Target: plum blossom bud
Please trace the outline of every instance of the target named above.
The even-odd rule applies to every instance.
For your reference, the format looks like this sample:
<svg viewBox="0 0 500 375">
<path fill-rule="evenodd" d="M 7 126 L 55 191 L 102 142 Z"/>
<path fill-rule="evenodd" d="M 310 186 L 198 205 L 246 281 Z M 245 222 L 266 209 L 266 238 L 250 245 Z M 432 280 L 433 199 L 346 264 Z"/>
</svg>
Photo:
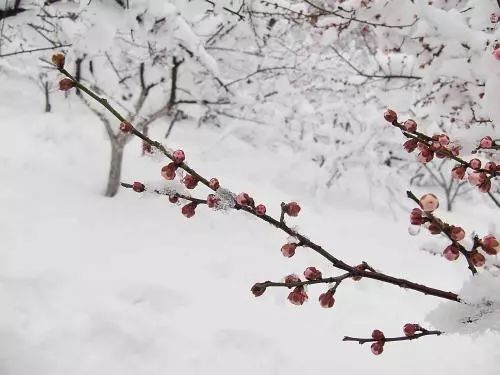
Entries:
<svg viewBox="0 0 500 375">
<path fill-rule="evenodd" d="M 479 191 L 484 193 L 488 193 L 490 191 L 491 187 L 491 181 L 490 179 L 486 179 L 485 181 L 478 186 Z"/>
<path fill-rule="evenodd" d="M 470 160 L 469 164 L 472 169 L 476 169 L 476 170 L 481 168 L 481 161 L 479 159 L 475 158 L 471 160 Z"/>
<path fill-rule="evenodd" d="M 419 151 L 421 151 L 429 149 L 429 148 L 425 143 L 419 142 L 417 140 L 417 147 Z"/>
<path fill-rule="evenodd" d="M 491 137 L 489 136 L 485 136 L 487 137 L 483 137 L 480 141 L 480 147 L 486 149 L 488 149 L 492 147 L 493 145 L 493 141 Z"/>
<path fill-rule="evenodd" d="M 333 292 L 330 290 L 329 290 L 326 292 L 321 294 L 318 299 L 321 307 L 326 308 L 330 308 L 334 306 L 335 300 L 333 296 Z"/>
<path fill-rule="evenodd" d="M 123 133 L 128 133 L 132 131 L 133 127 L 129 122 L 125 121 L 123 122 L 121 122 L 119 127 L 120 131 L 125 132 Z"/>
<path fill-rule="evenodd" d="M 198 182 L 198 180 L 197 178 L 189 174 L 185 176 L 184 177 L 182 181 L 187 189 L 193 189 L 197 186 Z"/>
<path fill-rule="evenodd" d="M 443 254 L 443 255 L 447 260 L 452 261 L 457 260 L 460 254 L 458 247 L 457 247 L 453 244 L 451 244 L 444 249 Z"/>
<path fill-rule="evenodd" d="M 392 123 L 394 123 L 396 120 L 397 122 L 397 115 L 395 111 L 390 109 L 387 109 L 384 113 L 384 118 L 387 122 Z"/>
<path fill-rule="evenodd" d="M 266 211 L 266 207 L 262 204 L 260 204 L 255 207 L 255 211 L 257 215 L 261 216 L 265 215 Z"/>
<path fill-rule="evenodd" d="M 419 153 L 418 158 L 419 161 L 424 164 L 429 162 L 433 159 L 434 155 L 434 153 L 432 150 L 428 149 L 424 149 Z"/>
<path fill-rule="evenodd" d="M 409 337 L 415 335 L 416 331 L 418 331 L 420 328 L 421 327 L 417 324 L 408 323 L 403 326 L 403 331 L 406 337 Z"/>
<path fill-rule="evenodd" d="M 76 83 L 72 80 L 68 78 L 65 78 L 59 81 L 59 89 L 62 91 L 67 91 L 75 87 Z"/>
<path fill-rule="evenodd" d="M 169 201 L 174 204 L 178 202 L 179 199 L 178 196 L 174 195 L 170 195 L 169 197 Z"/>
<path fill-rule="evenodd" d="M 431 234 L 436 235 L 440 233 L 441 233 L 441 228 L 438 224 L 434 223 L 430 223 L 427 229 L 428 229 Z"/>
<path fill-rule="evenodd" d="M 143 154 L 152 154 L 152 148 L 151 144 L 150 144 L 145 141 L 143 141 L 142 144 L 142 148 Z"/>
<path fill-rule="evenodd" d="M 217 206 L 220 200 L 220 198 L 213 194 L 209 194 L 207 197 L 207 205 L 209 208 L 213 208 Z"/>
<path fill-rule="evenodd" d="M 434 141 L 431 143 L 431 147 L 430 147 L 432 151 L 438 151 L 442 149 L 443 149 L 443 148 L 442 144 L 438 141 Z"/>
<path fill-rule="evenodd" d="M 63 53 L 57 52 L 58 53 L 54 53 L 51 58 L 53 64 L 59 69 L 63 69 L 65 64 L 65 56 Z"/>
<path fill-rule="evenodd" d="M 451 226 L 450 232 L 449 233 L 451 238 L 456 241 L 460 241 L 464 239 L 465 237 L 465 232 L 461 227 Z"/>
<path fill-rule="evenodd" d="M 253 206 L 254 204 L 254 200 L 248 194 L 243 192 L 243 193 L 238 194 L 235 199 L 237 204 L 241 206 Z"/>
<path fill-rule="evenodd" d="M 452 170 L 452 178 L 456 180 L 462 180 L 464 177 L 466 172 L 466 168 L 460 165 L 456 165 Z"/>
<path fill-rule="evenodd" d="M 446 146 L 448 145 L 450 141 L 449 137 L 445 134 L 442 134 L 438 136 L 438 141 L 442 146 Z"/>
<path fill-rule="evenodd" d="M 499 16 L 495 13 L 491 13 L 490 16 L 490 22 L 493 23 L 497 23 L 499 20 Z"/>
<path fill-rule="evenodd" d="M 284 205 L 284 210 L 287 215 L 294 217 L 298 216 L 299 212 L 300 212 L 301 208 L 297 202 L 291 202 Z"/>
<path fill-rule="evenodd" d="M 366 266 L 364 264 L 360 264 L 354 267 L 354 268 L 359 271 L 364 271 L 366 270 Z M 362 279 L 362 276 L 354 276 L 351 278 L 355 281 L 358 281 Z"/>
<path fill-rule="evenodd" d="M 307 267 L 305 271 L 304 270 L 304 275 L 306 279 L 311 281 L 314 280 L 318 280 L 322 278 L 322 275 L 321 271 L 320 271 L 314 267 Z"/>
<path fill-rule="evenodd" d="M 184 216 L 188 218 L 190 218 L 194 216 L 195 214 L 195 210 L 197 206 L 197 203 L 193 202 L 190 202 L 182 207 L 181 211 Z"/>
<path fill-rule="evenodd" d="M 417 147 L 418 143 L 418 140 L 415 139 L 411 139 L 404 142 L 403 146 L 405 150 L 409 153 L 413 152 Z"/>
<path fill-rule="evenodd" d="M 293 291 L 289 294 L 288 299 L 292 304 L 297 305 L 301 305 L 308 300 L 308 296 L 306 292 L 305 291 L 304 287 L 300 286 L 296 287 L 295 287 Z"/>
<path fill-rule="evenodd" d="M 161 168 L 161 176 L 168 180 L 172 180 L 174 179 L 176 175 L 176 171 L 177 167 L 175 163 L 172 162 L 165 166 Z"/>
<path fill-rule="evenodd" d="M 411 213 L 410 216 L 410 221 L 412 225 L 419 225 L 423 224 L 424 220 L 423 219 L 423 212 L 422 210 L 418 208 L 414 208 Z"/>
<path fill-rule="evenodd" d="M 410 119 L 407 119 L 403 124 L 404 129 L 409 132 L 415 132 L 417 129 L 417 124 L 414 120 Z"/>
<path fill-rule="evenodd" d="M 500 60 L 500 48 L 496 48 L 493 53 L 494 58 L 498 60 Z"/>
<path fill-rule="evenodd" d="M 422 196 L 419 201 L 420 205 L 424 212 L 432 212 L 438 208 L 439 206 L 439 201 L 437 197 L 433 194 L 429 193 Z"/>
<path fill-rule="evenodd" d="M 375 329 L 374 331 L 373 329 L 372 335 L 371 335 L 374 340 L 381 341 L 385 340 L 385 336 L 383 332 L 377 329 Z"/>
<path fill-rule="evenodd" d="M 297 247 L 297 244 L 295 243 L 288 243 L 284 245 L 283 245 L 281 249 L 282 255 L 289 258 L 292 257 L 294 255 Z"/>
<path fill-rule="evenodd" d="M 459 145 L 453 145 L 450 150 L 452 154 L 452 155 L 457 156 L 459 155 L 461 148 L 461 146 Z"/>
<path fill-rule="evenodd" d="M 255 297 L 259 297 L 259 296 L 263 295 L 267 288 L 258 283 L 257 283 L 252 286 L 251 291 Z"/>
<path fill-rule="evenodd" d="M 177 164 L 181 164 L 184 162 L 185 158 L 185 154 L 183 150 L 177 150 L 172 153 L 173 161 Z"/>
<path fill-rule="evenodd" d="M 294 274 L 291 274 L 286 276 L 284 281 L 286 284 L 290 284 L 298 282 L 302 281 L 301 280 L 298 275 Z M 289 288 L 291 288 L 290 286 Z"/>
<path fill-rule="evenodd" d="M 488 254 L 491 255 L 495 255 L 499 253 L 500 251 L 500 242 L 492 235 L 486 235 L 481 241 L 481 246 L 484 251 Z"/>
<path fill-rule="evenodd" d="M 484 256 L 476 250 L 472 251 L 469 253 L 470 259 L 473 265 L 477 267 L 481 267 L 485 265 L 486 260 Z"/>
<path fill-rule="evenodd" d="M 132 188 L 135 192 L 144 192 L 145 190 L 145 185 L 142 183 L 137 181 L 133 183 Z"/>
<path fill-rule="evenodd" d="M 485 173 L 483 172 L 473 172 L 468 175 L 468 179 L 469 183 L 475 186 L 478 186 L 482 184 L 486 181 L 487 177 Z"/>
<path fill-rule="evenodd" d="M 371 344 L 371 350 L 374 355 L 380 355 L 383 351 L 383 346 L 384 346 L 383 342 L 375 342 Z"/>
<path fill-rule="evenodd" d="M 219 189 L 220 185 L 220 184 L 217 178 L 211 178 L 209 182 L 209 185 L 210 189 L 215 190 Z"/>
<path fill-rule="evenodd" d="M 494 172 L 496 170 L 497 166 L 495 162 L 489 161 L 491 162 L 487 162 L 484 166 L 484 169 L 490 172 Z"/>
</svg>

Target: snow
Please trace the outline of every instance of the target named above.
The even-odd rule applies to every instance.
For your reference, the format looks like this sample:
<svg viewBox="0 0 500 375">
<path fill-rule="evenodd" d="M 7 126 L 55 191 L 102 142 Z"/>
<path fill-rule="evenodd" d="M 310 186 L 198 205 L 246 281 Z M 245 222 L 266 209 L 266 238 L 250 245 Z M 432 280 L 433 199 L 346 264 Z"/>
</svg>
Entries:
<svg viewBox="0 0 500 375">
<path fill-rule="evenodd" d="M 161 196 L 145 199 L 128 189 L 112 199 L 102 197 L 109 147 L 101 124 L 72 97 L 66 100 L 58 93 L 53 114 L 39 114 L 41 94 L 27 87 L 19 92 L 19 83 L 6 79 L 3 94 L 17 97 L 15 102 L 0 105 L 3 135 L 0 139 L 0 172 L 2 176 L 0 228 L 0 298 L 2 309 L 0 316 L 0 373 L 9 375 L 118 374 L 254 374 L 293 374 L 354 371 L 361 374 L 479 373 L 483 375 L 498 374 L 499 336 L 481 328 L 481 335 L 467 336 L 459 328 L 446 335 L 386 346 L 383 356 L 373 357 L 367 346 L 341 342 L 343 335 L 368 336 L 373 328 L 380 328 L 388 335 L 400 335 L 403 323 L 418 322 L 429 328 L 446 328 L 447 310 L 458 318 L 458 312 L 448 307 L 437 316 L 439 300 L 372 281 L 347 282 L 338 289 L 334 309 L 320 309 L 317 299 L 323 287 L 310 287 L 308 302 L 301 308 L 286 302 L 287 289 L 270 289 L 258 300 L 248 291 L 255 281 L 280 280 L 289 273 L 300 274 L 310 264 L 328 274 L 329 267 L 319 256 L 300 248 L 292 259 L 284 259 L 279 250 L 288 238 L 270 226 L 240 212 L 213 212 L 201 206 L 191 220 L 180 215 L 180 209 Z M 172 149 L 183 147 L 189 163 L 205 175 L 218 177 L 222 185 L 233 191 L 247 191 L 273 215 L 279 215 L 279 202 L 299 199 L 303 208 L 300 217 L 288 220 L 342 259 L 356 264 L 364 260 L 383 271 L 447 290 L 459 290 L 468 273 L 464 264 L 447 262 L 417 249 L 430 238 L 426 233 L 414 238 L 407 234 L 408 210 L 374 210 L 358 204 L 343 195 L 309 194 L 308 182 L 317 177 L 309 164 L 297 164 L 284 149 L 256 148 L 234 136 L 186 125 L 176 130 L 167 143 Z M 138 141 L 128 145 L 122 180 L 159 181 L 161 164 L 153 158 L 142 158 Z M 499 218 L 497 213 L 481 206 L 471 212 L 465 204 L 452 214 L 479 231 L 489 230 L 482 217 Z M 498 280 L 485 275 L 478 283 L 491 287 Z M 159 138 L 164 131 L 158 126 L 152 135 Z M 412 206 L 399 197 L 406 207 Z"/>
</svg>

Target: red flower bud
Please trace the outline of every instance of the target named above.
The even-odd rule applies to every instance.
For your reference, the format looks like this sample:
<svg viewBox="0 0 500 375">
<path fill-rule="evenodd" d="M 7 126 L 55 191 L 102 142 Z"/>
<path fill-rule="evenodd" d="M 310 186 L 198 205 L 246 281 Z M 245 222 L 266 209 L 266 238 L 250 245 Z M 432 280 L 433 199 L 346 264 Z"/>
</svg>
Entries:
<svg viewBox="0 0 500 375">
<path fill-rule="evenodd" d="M 327 292 L 323 293 L 319 296 L 319 302 L 321 307 L 326 308 L 330 308 L 334 305 L 335 301 L 334 297 L 333 296 L 333 292 L 329 290 Z"/>
<path fill-rule="evenodd" d="M 417 124 L 414 120 L 408 119 L 410 120 L 406 120 L 403 125 L 404 129 L 409 132 L 415 132 L 417 129 Z"/>
<path fill-rule="evenodd" d="M 438 136 L 438 141 L 442 146 L 446 146 L 448 145 L 450 140 L 448 136 L 444 134 L 442 134 Z"/>
<path fill-rule="evenodd" d="M 405 150 L 409 153 L 413 152 L 417 147 L 418 143 L 418 140 L 415 139 L 411 139 L 404 142 L 403 146 Z"/>
<path fill-rule="evenodd" d="M 486 260 L 484 256 L 476 250 L 469 252 L 470 259 L 473 265 L 477 267 L 481 267 L 485 265 Z"/>
<path fill-rule="evenodd" d="M 314 267 L 309 267 L 304 271 L 304 275 L 306 279 L 311 281 L 314 280 L 318 280 L 322 278 L 322 273 Z"/>
<path fill-rule="evenodd" d="M 491 187 L 491 181 L 490 179 L 486 179 L 485 181 L 478 186 L 479 191 L 484 193 L 488 193 L 490 191 Z"/>
<path fill-rule="evenodd" d="M 424 164 L 431 161 L 433 159 L 434 155 L 433 151 L 429 149 L 424 149 L 419 153 L 418 158 L 419 161 Z"/>
<path fill-rule="evenodd" d="M 197 186 L 198 182 L 197 178 L 194 177 L 194 176 L 187 174 L 189 175 L 184 176 L 183 180 L 182 181 L 187 189 L 193 189 Z"/>
<path fill-rule="evenodd" d="M 392 123 L 394 123 L 396 120 L 397 122 L 397 115 L 395 111 L 390 109 L 387 109 L 384 113 L 384 118 L 387 122 Z"/>
<path fill-rule="evenodd" d="M 486 235 L 481 241 L 481 246 L 484 251 L 488 254 L 491 255 L 495 255 L 499 253 L 500 251 L 500 242 L 492 235 Z"/>
<path fill-rule="evenodd" d="M 281 249 L 281 251 L 284 256 L 289 258 L 293 256 L 297 247 L 297 244 L 293 243 L 288 243 L 284 245 L 283 245 Z"/>
<path fill-rule="evenodd" d="M 259 297 L 259 296 L 263 295 L 266 290 L 266 288 L 258 283 L 252 286 L 251 291 L 255 297 Z"/>
<path fill-rule="evenodd" d="M 452 261 L 457 260 L 460 254 L 460 253 L 458 248 L 453 244 L 451 244 L 444 249 L 443 254 L 443 255 L 447 260 Z"/>
<path fill-rule="evenodd" d="M 403 330 L 404 333 L 406 337 L 409 337 L 415 335 L 416 331 L 420 329 L 420 327 L 418 324 L 414 324 L 408 323 L 404 325 Z"/>
<path fill-rule="evenodd" d="M 238 194 L 235 199 L 237 204 L 241 206 L 253 206 L 254 204 L 254 200 L 248 194 L 243 192 L 243 193 Z"/>
<path fill-rule="evenodd" d="M 422 196 L 419 201 L 420 203 L 421 208 L 426 212 L 432 212 L 438 208 L 439 206 L 439 201 L 437 197 L 433 194 L 429 193 Z"/>
<path fill-rule="evenodd" d="M 51 59 L 53 64 L 59 69 L 63 69 L 65 64 L 65 55 L 59 52 L 53 54 Z"/>
<path fill-rule="evenodd" d="M 372 335 L 371 335 L 374 340 L 381 341 L 385 340 L 385 336 L 381 330 L 375 329 L 374 331 L 373 329 Z"/>
<path fill-rule="evenodd" d="M 62 91 L 67 91 L 75 87 L 76 83 L 72 80 L 68 78 L 65 78 L 59 81 L 59 89 Z"/>
<path fill-rule="evenodd" d="M 441 229 L 439 225 L 435 223 L 430 223 L 427 229 L 428 229 L 431 234 L 435 235 L 441 233 Z"/>
<path fill-rule="evenodd" d="M 291 202 L 289 203 L 288 203 L 284 206 L 284 210 L 287 215 L 295 217 L 298 216 L 299 212 L 300 212 L 301 208 L 297 202 Z"/>
<path fill-rule="evenodd" d="M 297 283 L 295 282 L 299 282 L 302 280 L 295 274 L 291 274 L 287 276 L 286 276 L 284 281 L 286 284 Z M 291 288 L 290 286 L 289 288 Z"/>
<path fill-rule="evenodd" d="M 209 208 L 213 208 L 217 206 L 220 201 L 220 198 L 213 194 L 209 194 L 207 197 L 207 205 Z"/>
<path fill-rule="evenodd" d="M 469 164 L 472 169 L 476 169 L 476 170 L 481 168 L 481 161 L 479 159 L 475 158 L 471 160 L 470 160 Z"/>
<path fill-rule="evenodd" d="M 500 48 L 496 48 L 493 53 L 494 58 L 498 60 L 500 60 Z"/>
<path fill-rule="evenodd" d="M 422 214 L 423 214 L 423 211 L 418 208 L 414 208 L 411 213 L 410 216 L 410 221 L 412 225 L 420 225 L 424 222 Z"/>
<path fill-rule="evenodd" d="M 140 182 L 137 182 L 137 181 L 133 183 L 132 188 L 135 192 L 141 192 L 145 191 L 145 185 Z"/>
<path fill-rule="evenodd" d="M 175 178 L 176 174 L 177 165 L 176 164 L 172 162 L 167 165 L 163 167 L 162 166 L 161 173 L 162 177 L 163 177 L 168 180 L 172 180 Z"/>
<path fill-rule="evenodd" d="M 487 175 L 483 172 L 473 172 L 468 175 L 468 182 L 474 186 L 479 186 L 484 183 L 487 179 Z"/>
<path fill-rule="evenodd" d="M 383 342 L 375 342 L 371 344 L 371 350 L 374 355 L 380 355 L 383 351 Z"/>
<path fill-rule="evenodd" d="M 487 162 L 484 166 L 484 169 L 491 172 L 495 172 L 495 171 L 497 167 L 496 163 L 489 161 L 491 162 Z"/>
<path fill-rule="evenodd" d="M 197 206 L 197 203 L 193 202 L 190 202 L 182 207 L 181 211 L 184 216 L 188 218 L 190 218 L 194 216 L 195 214 L 195 210 Z"/>
<path fill-rule="evenodd" d="M 461 180 L 464 178 L 466 170 L 465 167 L 464 167 L 460 165 L 456 165 L 452 170 L 452 178 L 457 180 Z"/>
<path fill-rule="evenodd" d="M 480 147 L 486 149 L 488 149 L 492 147 L 493 145 L 493 139 L 489 136 L 485 136 L 487 137 L 483 137 L 480 141 Z"/>
<path fill-rule="evenodd" d="M 210 189 L 215 190 L 219 189 L 220 185 L 220 184 L 217 178 L 211 178 L 209 182 L 209 185 Z"/>
<path fill-rule="evenodd" d="M 354 268 L 360 271 L 365 271 L 366 268 L 364 264 L 360 264 L 354 267 Z M 358 281 L 362 279 L 362 276 L 354 276 L 352 278 L 354 281 Z"/>
<path fill-rule="evenodd" d="M 169 196 L 169 201 L 174 204 L 178 202 L 179 199 L 178 196 L 172 195 Z"/>
<path fill-rule="evenodd" d="M 302 286 L 298 286 L 300 287 L 295 287 L 293 291 L 289 294 L 288 299 L 292 304 L 297 305 L 301 305 L 308 300 L 308 298 L 307 294 Z"/>
<path fill-rule="evenodd" d="M 265 215 L 266 211 L 266 207 L 264 205 L 260 204 L 255 207 L 255 211 L 257 215 L 261 216 Z"/>
<path fill-rule="evenodd" d="M 183 150 L 177 150 L 172 153 L 173 161 L 177 164 L 181 164 L 184 162 L 185 158 L 185 154 Z"/>
<path fill-rule="evenodd" d="M 133 127 L 130 123 L 125 121 L 126 122 L 121 122 L 119 127 L 120 131 L 125 132 L 123 133 L 128 133 L 132 131 Z"/>
<path fill-rule="evenodd" d="M 461 227 L 451 226 L 450 233 L 449 233 L 451 238 L 456 241 L 460 241 L 464 239 L 465 237 L 465 232 Z"/>
</svg>

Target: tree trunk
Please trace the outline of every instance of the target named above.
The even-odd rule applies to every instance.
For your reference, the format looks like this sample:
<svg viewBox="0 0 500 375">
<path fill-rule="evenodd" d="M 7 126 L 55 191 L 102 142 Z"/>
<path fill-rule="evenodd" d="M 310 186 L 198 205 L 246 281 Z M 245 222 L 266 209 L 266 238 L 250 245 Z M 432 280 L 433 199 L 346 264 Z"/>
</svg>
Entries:
<svg viewBox="0 0 500 375">
<path fill-rule="evenodd" d="M 107 186 L 105 194 L 106 197 L 114 197 L 117 193 L 120 186 L 121 172 L 123 157 L 124 147 L 124 143 L 118 142 L 114 140 L 111 140 L 111 158 Z"/>
</svg>

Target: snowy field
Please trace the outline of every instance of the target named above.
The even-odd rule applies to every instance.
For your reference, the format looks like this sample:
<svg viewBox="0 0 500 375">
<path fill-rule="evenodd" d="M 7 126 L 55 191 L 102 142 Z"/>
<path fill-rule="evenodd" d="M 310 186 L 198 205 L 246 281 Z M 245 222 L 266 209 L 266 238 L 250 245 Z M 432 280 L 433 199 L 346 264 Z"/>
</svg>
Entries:
<svg viewBox="0 0 500 375">
<path fill-rule="evenodd" d="M 348 373 L 353 374 L 497 374 L 500 361 L 500 336 L 486 332 L 478 336 L 446 335 L 386 346 L 382 356 L 373 357 L 368 346 L 341 342 L 343 335 L 367 337 L 375 327 L 392 336 L 400 335 L 403 323 L 416 322 L 433 329 L 424 319 L 441 301 L 374 281 L 347 282 L 339 288 L 334 309 L 320 309 L 317 299 L 323 287 L 309 288 L 309 301 L 300 308 L 286 301 L 287 289 L 270 289 L 258 300 L 248 291 L 255 281 L 277 280 L 292 272 L 300 273 L 311 264 L 328 274 L 329 266 L 319 257 L 303 248 L 291 259 L 284 258 L 279 251 L 286 238 L 272 227 L 239 212 L 218 213 L 199 207 L 196 216 L 188 220 L 166 199 L 122 191 L 114 198 L 103 198 L 109 148 L 102 125 L 73 99 L 63 100 L 63 94 L 56 94 L 56 114 L 41 114 L 40 95 L 27 89 L 22 92 L 10 80 L 1 83 L 2 98 L 16 98 L 0 102 L 0 171 L 2 178 L 0 193 L 0 375 L 45 375 L 274 374 Z M 355 201 L 352 196 L 310 190 L 316 171 L 285 151 L 264 145 L 253 147 L 229 130 L 224 133 L 187 126 L 176 127 L 167 145 L 185 149 L 188 161 L 205 175 L 218 177 L 222 184 L 235 191 L 248 191 L 276 215 L 280 202 L 296 198 L 302 205 L 301 215 L 294 221 L 305 233 L 349 263 L 368 262 L 378 269 L 443 289 L 457 291 L 469 275 L 462 260 L 452 264 L 418 249 L 423 244 L 441 244 L 426 232 L 415 238 L 408 235 L 408 211 L 376 209 Z M 162 181 L 158 171 L 164 162 L 140 157 L 139 144 L 134 140 L 128 147 L 122 180 Z M 452 217 L 469 229 L 488 230 L 474 225 L 494 222 L 499 213 L 463 206 L 451 215 L 442 211 L 443 218 Z M 152 132 L 160 137 L 165 127 L 159 124 Z M 491 218 L 487 223 L 477 219 L 484 215 Z M 412 207 L 402 196 L 401 203 L 408 208 Z"/>
</svg>

